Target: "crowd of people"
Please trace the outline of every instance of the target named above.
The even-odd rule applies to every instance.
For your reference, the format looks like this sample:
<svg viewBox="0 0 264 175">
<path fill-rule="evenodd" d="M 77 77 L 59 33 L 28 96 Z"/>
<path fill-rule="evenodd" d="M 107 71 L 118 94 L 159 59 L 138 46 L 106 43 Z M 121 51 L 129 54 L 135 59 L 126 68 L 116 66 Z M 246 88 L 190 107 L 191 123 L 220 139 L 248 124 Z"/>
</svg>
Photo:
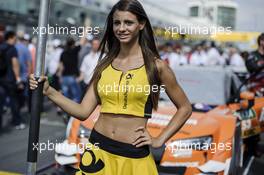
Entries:
<svg viewBox="0 0 264 175">
<path fill-rule="evenodd" d="M 97 64 L 100 54 L 97 50 L 98 50 L 100 42 L 99 38 L 93 37 L 86 38 L 82 38 L 77 45 L 73 38 L 68 38 L 64 47 L 58 39 L 53 40 L 49 49 L 47 53 L 46 60 L 46 64 L 45 71 L 50 79 L 51 86 L 60 91 L 67 97 L 75 101 L 76 102 L 80 102 L 92 77 L 93 71 Z M 59 107 L 56 112 L 61 113 Z"/>
<path fill-rule="evenodd" d="M 46 55 L 45 72 L 49 78 L 51 86 L 60 91 L 66 96 L 75 101 L 80 102 L 90 81 L 99 58 L 100 54 L 98 50 L 100 43 L 99 38 L 90 35 L 87 37 L 82 38 L 77 42 L 72 38 L 67 38 L 64 45 L 61 40 L 57 39 L 52 40 L 48 45 Z M 5 34 L 5 41 L 0 46 L 0 53 L 1 57 L 6 57 L 6 59 L 1 59 L 0 68 L 1 73 L 0 78 L 0 126 L 2 126 L 2 117 L 6 109 L 6 106 L 10 106 L 12 117 L 12 124 L 15 129 L 24 129 L 26 126 L 22 119 L 20 111 L 23 106 L 27 106 L 28 114 L 30 111 L 30 92 L 28 88 L 28 79 L 30 74 L 34 72 L 36 49 L 28 34 L 20 35 L 16 36 L 15 32 L 10 31 Z M 202 42 L 192 48 L 189 46 L 181 45 L 177 43 L 167 43 L 158 46 L 160 56 L 164 60 L 173 68 L 176 66 L 185 65 L 206 66 L 227 65 L 245 68 L 245 63 L 249 56 L 249 52 L 239 52 L 238 49 L 232 46 L 224 50 L 217 47 L 214 42 Z M 260 49 L 254 52 L 264 60 L 263 34 L 258 43 Z M 58 114 L 62 114 L 61 108 L 57 108 Z M 7 61 L 2 63 L 3 60 Z"/>
<path fill-rule="evenodd" d="M 236 47 L 232 46 L 229 47 L 224 50 L 219 47 L 216 47 L 216 45 L 214 41 L 209 42 L 209 41 L 205 42 L 202 42 L 193 47 L 179 44 L 175 43 L 176 44 L 168 43 L 164 44 L 159 47 L 161 58 L 167 61 L 171 67 L 182 65 L 208 66 L 215 66 L 219 65 L 224 66 L 228 65 L 232 66 L 241 67 L 245 67 L 245 60 L 247 59 L 248 53 L 249 52 L 242 52 L 240 53 L 238 49 Z"/>
<path fill-rule="evenodd" d="M 0 128 L 3 126 L 2 117 L 10 106 L 12 117 L 11 125 L 16 129 L 24 129 L 26 126 L 26 122 L 21 115 L 21 109 L 26 106 L 28 115 L 30 113 L 31 93 L 28 87 L 28 80 L 30 74 L 34 73 L 36 57 L 36 44 L 32 44 L 30 36 L 28 34 L 18 35 L 15 32 L 12 31 L 6 32 L 4 40 L 0 45 L 0 53 L 1 57 L 0 70 Z M 66 96 L 79 103 L 84 94 L 86 89 L 92 76 L 94 68 L 97 64 L 99 57 L 99 52 L 97 52 L 100 42 L 99 38 L 89 36 L 86 38 L 82 38 L 77 44 L 73 38 L 68 38 L 64 45 L 59 39 L 55 39 L 48 44 L 45 62 L 45 73 L 49 78 L 51 85 L 56 89 L 62 92 Z M 62 114 L 61 108 L 57 108 L 58 114 Z"/>
</svg>

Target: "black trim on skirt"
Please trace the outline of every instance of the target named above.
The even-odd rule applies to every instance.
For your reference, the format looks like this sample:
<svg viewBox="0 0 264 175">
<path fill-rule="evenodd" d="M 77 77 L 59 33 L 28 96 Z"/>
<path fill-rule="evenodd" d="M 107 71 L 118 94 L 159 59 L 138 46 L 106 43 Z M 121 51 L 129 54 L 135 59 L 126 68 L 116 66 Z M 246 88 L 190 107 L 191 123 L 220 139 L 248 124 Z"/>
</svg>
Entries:
<svg viewBox="0 0 264 175">
<path fill-rule="evenodd" d="M 94 129 L 91 132 L 90 139 L 89 137 L 89 142 L 93 144 L 97 143 L 99 148 L 113 154 L 125 157 L 132 158 L 143 158 L 149 155 L 150 151 L 149 150 L 149 146 L 147 145 L 140 147 L 138 147 L 138 148 L 131 144 L 126 143 L 117 141 L 107 137 L 101 134 Z"/>
</svg>

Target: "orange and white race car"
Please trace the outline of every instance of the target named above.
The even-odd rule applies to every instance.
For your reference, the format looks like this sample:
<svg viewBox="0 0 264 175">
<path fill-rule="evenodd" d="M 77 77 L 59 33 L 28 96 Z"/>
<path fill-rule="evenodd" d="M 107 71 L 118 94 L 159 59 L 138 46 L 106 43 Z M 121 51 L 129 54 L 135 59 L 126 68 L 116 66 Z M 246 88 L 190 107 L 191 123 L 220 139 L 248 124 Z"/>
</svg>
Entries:
<svg viewBox="0 0 264 175">
<path fill-rule="evenodd" d="M 237 103 L 226 104 L 227 99 L 230 97 L 230 94 L 225 87 L 228 83 L 228 89 L 231 83 L 226 80 L 231 77 L 229 69 L 226 73 L 226 68 L 218 68 L 203 70 L 206 68 L 188 67 L 178 67 L 176 73 L 179 82 L 193 103 L 194 112 L 181 129 L 174 135 L 159 149 L 151 149 L 160 172 L 164 172 L 174 174 L 192 175 L 196 174 L 203 175 L 216 174 L 220 175 L 227 174 L 238 174 L 242 166 L 243 151 L 247 148 L 242 144 L 242 140 L 259 134 L 264 127 L 264 98 L 255 98 L 253 93 L 245 92 L 240 94 L 241 100 Z M 86 121 L 81 121 L 71 118 L 66 131 L 67 139 L 62 143 L 56 146 L 56 152 L 55 159 L 59 165 L 70 165 L 76 168 L 80 160 L 80 155 L 83 151 L 85 143 L 87 143 L 91 131 L 100 113 L 100 107 L 99 105 Z M 157 136 L 168 123 L 177 109 L 173 105 L 165 94 L 161 94 L 162 99 L 159 103 L 158 111 L 153 111 L 152 118 L 148 120 L 147 129 L 153 137 Z M 212 78 L 218 78 L 217 82 L 211 83 Z M 214 105 L 204 105 L 206 98 L 208 103 Z M 229 94 L 223 98 L 219 98 L 224 95 Z M 204 103 L 196 103 L 201 100 Z M 218 82 L 222 80 L 222 84 Z M 200 72 L 203 72 L 205 76 Z"/>
</svg>

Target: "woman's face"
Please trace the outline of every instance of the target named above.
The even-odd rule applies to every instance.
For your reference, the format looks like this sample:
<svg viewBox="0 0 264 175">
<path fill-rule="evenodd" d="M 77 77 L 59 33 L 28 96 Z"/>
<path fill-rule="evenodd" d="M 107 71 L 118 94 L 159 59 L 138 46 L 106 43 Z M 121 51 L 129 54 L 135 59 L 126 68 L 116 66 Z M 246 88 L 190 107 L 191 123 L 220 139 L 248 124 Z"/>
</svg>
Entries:
<svg viewBox="0 0 264 175">
<path fill-rule="evenodd" d="M 114 12 L 113 17 L 113 31 L 116 37 L 120 42 L 121 43 L 128 43 L 133 40 L 137 38 L 140 30 L 141 30 L 144 28 L 144 24 L 143 23 L 139 23 L 136 16 L 132 13 L 127 11 L 120 11 L 118 10 Z"/>
</svg>

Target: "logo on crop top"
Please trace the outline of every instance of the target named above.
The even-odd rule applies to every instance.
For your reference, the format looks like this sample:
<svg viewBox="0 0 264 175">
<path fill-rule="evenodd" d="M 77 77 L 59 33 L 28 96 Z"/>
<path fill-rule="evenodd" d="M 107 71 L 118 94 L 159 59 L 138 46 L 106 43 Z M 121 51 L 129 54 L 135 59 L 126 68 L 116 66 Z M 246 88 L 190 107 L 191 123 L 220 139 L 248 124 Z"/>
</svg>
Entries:
<svg viewBox="0 0 264 175">
<path fill-rule="evenodd" d="M 126 77 L 126 79 L 132 79 L 134 75 L 134 74 L 129 73 Z"/>
</svg>

